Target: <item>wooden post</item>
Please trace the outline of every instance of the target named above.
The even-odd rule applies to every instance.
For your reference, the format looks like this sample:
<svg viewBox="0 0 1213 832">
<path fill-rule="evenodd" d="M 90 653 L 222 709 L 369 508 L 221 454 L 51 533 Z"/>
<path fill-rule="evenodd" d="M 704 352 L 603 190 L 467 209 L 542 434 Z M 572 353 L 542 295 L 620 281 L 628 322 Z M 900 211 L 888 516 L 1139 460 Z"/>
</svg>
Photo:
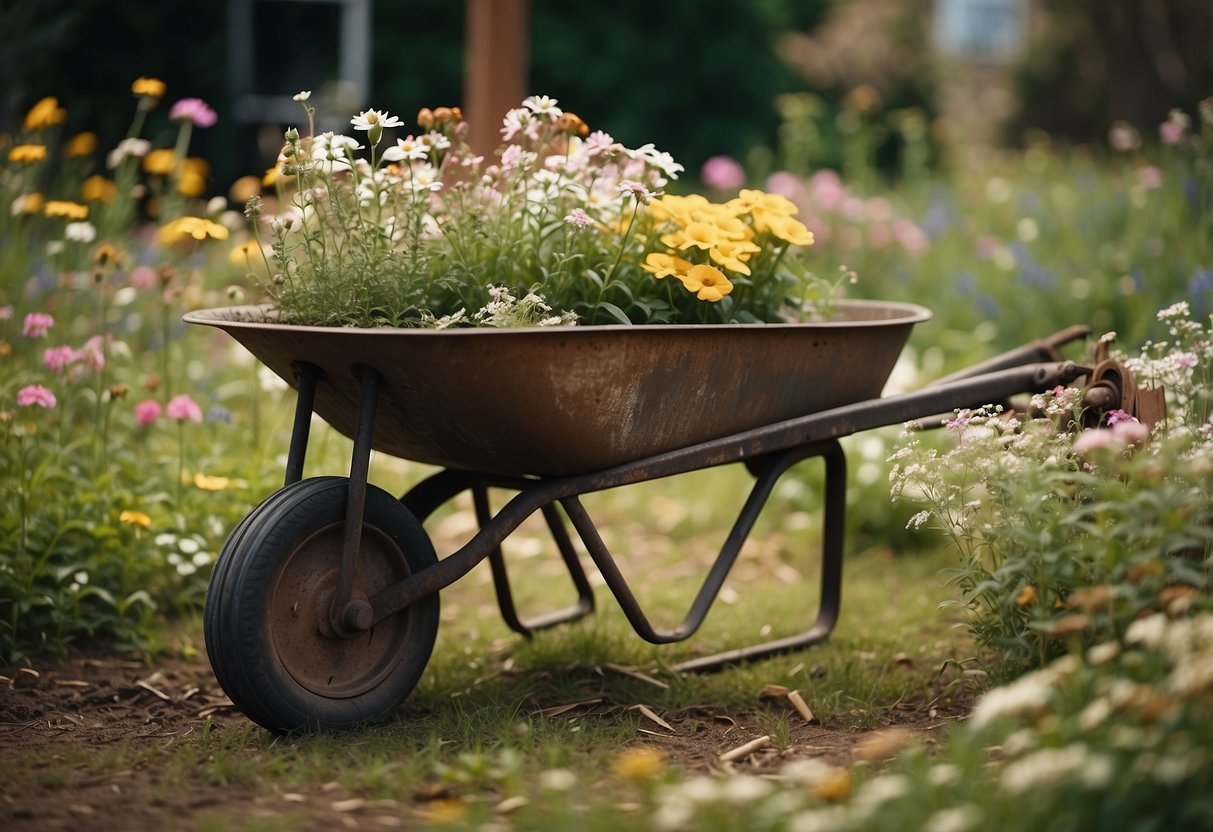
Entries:
<svg viewBox="0 0 1213 832">
<path fill-rule="evenodd" d="M 465 71 L 463 111 L 470 128 L 469 139 L 475 153 L 488 155 L 500 142 L 500 129 L 503 116 L 510 109 L 518 106 L 526 95 L 529 36 L 529 0 L 467 0 Z"/>
</svg>

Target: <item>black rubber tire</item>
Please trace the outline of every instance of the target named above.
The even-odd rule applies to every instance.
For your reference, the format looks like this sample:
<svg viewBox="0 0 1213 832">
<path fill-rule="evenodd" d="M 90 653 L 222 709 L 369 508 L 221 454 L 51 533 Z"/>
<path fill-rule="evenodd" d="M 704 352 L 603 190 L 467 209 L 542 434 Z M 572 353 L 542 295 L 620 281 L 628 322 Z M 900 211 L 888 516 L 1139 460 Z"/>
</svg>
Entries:
<svg viewBox="0 0 1213 832">
<path fill-rule="evenodd" d="M 212 570 L 205 599 L 203 614 L 205 648 L 216 679 L 225 691 L 229 688 L 226 670 L 229 663 L 224 658 L 222 640 L 219 636 L 219 622 L 222 618 L 224 601 L 227 596 L 224 586 L 232 562 L 240 557 L 234 554 L 242 548 L 244 535 L 266 506 L 272 504 L 285 489 L 281 489 L 261 502 L 235 526 L 229 534 Z M 325 482 L 345 482 L 344 478 L 332 476 L 306 480 L 314 487 L 319 487 Z"/>
<path fill-rule="evenodd" d="M 348 480 L 325 476 L 285 486 L 256 508 L 234 529 L 213 572 L 204 613 L 204 631 L 212 667 L 224 691 L 250 719 L 268 729 L 283 732 L 305 729 L 343 730 L 381 717 L 397 707 L 415 687 L 430 657 L 437 632 L 440 605 L 434 593 L 351 640 L 324 633 L 318 624 L 325 592 L 332 587 L 339 564 Z M 438 560 L 427 534 L 410 512 L 384 490 L 368 486 L 355 591 L 370 597 L 391 583 L 435 564 Z"/>
</svg>

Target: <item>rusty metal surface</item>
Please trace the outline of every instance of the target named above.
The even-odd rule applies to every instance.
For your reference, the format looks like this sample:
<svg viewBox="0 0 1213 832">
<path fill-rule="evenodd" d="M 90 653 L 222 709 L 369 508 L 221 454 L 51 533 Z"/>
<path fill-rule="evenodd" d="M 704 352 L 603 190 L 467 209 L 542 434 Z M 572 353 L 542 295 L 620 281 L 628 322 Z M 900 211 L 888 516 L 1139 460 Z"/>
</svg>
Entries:
<svg viewBox="0 0 1213 832">
<path fill-rule="evenodd" d="M 568 475 L 589 472 L 788 419 L 878 397 L 914 325 L 931 317 L 927 309 L 911 304 L 845 300 L 833 320 L 816 323 L 713 326 L 613 326 L 539 329 L 373 330 L 291 326 L 266 322 L 265 307 L 235 307 L 189 313 L 186 322 L 215 326 L 227 331 L 279 376 L 296 385 L 294 363 L 309 362 L 324 372 L 315 394 L 314 411 L 347 437 L 355 434 L 359 400 L 356 366 L 369 365 L 383 376 L 373 442 L 375 449 L 400 457 L 452 468 L 504 474 Z"/>
</svg>

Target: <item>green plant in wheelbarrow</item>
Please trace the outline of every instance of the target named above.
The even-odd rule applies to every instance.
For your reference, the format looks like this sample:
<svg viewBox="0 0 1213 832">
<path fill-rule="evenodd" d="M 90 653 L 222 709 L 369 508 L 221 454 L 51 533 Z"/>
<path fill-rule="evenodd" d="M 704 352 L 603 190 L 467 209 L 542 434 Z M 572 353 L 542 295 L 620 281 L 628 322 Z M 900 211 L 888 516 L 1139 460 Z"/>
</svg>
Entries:
<svg viewBox="0 0 1213 832">
<path fill-rule="evenodd" d="M 587 554 L 637 634 L 655 645 L 688 639 L 701 625 L 778 479 L 800 461 L 820 457 L 825 469 L 819 591 L 801 632 L 675 665 L 678 670 L 703 670 L 808 646 L 828 637 L 839 614 L 847 481 L 842 436 L 1069 383 L 1091 370 L 1058 363 L 1057 339 L 1026 347 L 926 391 L 881 399 L 882 390 L 913 326 L 931 315 L 914 304 L 837 299 L 836 289 L 799 268 L 795 251 L 813 240 L 787 200 L 754 190 L 719 204 L 698 196 L 663 193 L 681 167 L 650 146 L 629 150 L 544 98 L 534 96 L 504 118 L 502 147 L 490 160 L 471 155 L 457 109 L 421 111 L 422 134 L 388 141 L 400 120 L 372 109 L 353 118 L 354 136 L 289 134 L 276 175 L 278 196 L 252 200 L 248 212 L 266 245 L 246 243 L 250 271 L 263 273 L 272 303 L 192 312 L 185 319 L 225 330 L 299 392 L 283 487 L 251 511 L 233 530 L 212 574 L 204 617 L 207 646 L 217 677 L 234 702 L 256 722 L 275 730 L 348 727 L 389 713 L 416 685 L 435 643 L 439 592 L 489 559 L 504 622 L 521 636 L 589 614 L 596 602 L 580 554 Z M 652 625 L 580 499 L 586 494 L 727 464 L 744 464 L 755 482 L 682 624 L 666 630 Z M 573 606 L 527 618 L 516 609 L 500 544 L 531 515 L 542 515 L 577 593 Z M 480 528 L 439 562 L 423 525 L 436 509 L 466 490 L 472 495 Z M 354 440 L 348 477 L 303 475 L 313 413 Z M 442 468 L 398 498 L 367 482 L 371 450 Z M 490 506 L 490 489 L 515 492 L 503 506 Z"/>
<path fill-rule="evenodd" d="M 686 322 L 717 323 L 785 320 L 826 299 L 832 289 L 806 271 L 796 252 L 813 243 L 813 236 L 795 216 L 798 208 L 782 196 L 747 190 L 725 203 L 665 193 L 683 167 L 651 145 L 629 149 L 544 96 L 531 96 L 504 117 L 503 142 L 491 159 L 476 155 L 466 142 L 467 126 L 456 107 L 421 111 L 417 134 L 389 140 L 388 131 L 404 127 L 399 117 L 371 109 L 352 118 L 353 135 L 287 133 L 280 160 L 271 174 L 277 193 L 272 199 L 255 197 L 247 207 L 258 242 L 267 247 L 247 246 L 254 272 L 266 274 L 266 289 L 283 319 L 300 324 L 362 326 L 504 326 Z M 311 126 L 315 112 L 300 93 Z"/>
</svg>

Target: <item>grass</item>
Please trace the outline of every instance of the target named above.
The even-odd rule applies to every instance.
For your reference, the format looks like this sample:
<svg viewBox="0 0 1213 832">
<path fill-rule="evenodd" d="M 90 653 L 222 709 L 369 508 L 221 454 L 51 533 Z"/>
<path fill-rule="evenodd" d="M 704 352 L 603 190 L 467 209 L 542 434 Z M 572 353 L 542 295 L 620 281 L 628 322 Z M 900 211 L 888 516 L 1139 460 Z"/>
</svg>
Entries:
<svg viewBox="0 0 1213 832">
<path fill-rule="evenodd" d="M 720 731 L 730 721 L 771 736 L 776 748 L 790 745 L 801 718 L 785 703 L 759 698 L 766 684 L 799 689 L 820 721 L 832 727 L 862 729 L 880 726 L 893 706 L 956 692 L 954 667 L 970 647 L 937 606 L 952 596 L 937 576 L 949 556 L 936 550 L 900 556 L 885 547 L 848 555 L 842 613 L 835 635 L 817 648 L 715 673 L 680 676 L 667 671 L 669 663 L 700 652 L 724 649 L 805 629 L 816 610 L 815 523 L 798 518 L 783 537 L 774 531 L 781 517 L 763 517 L 764 533 L 755 536 L 701 630 L 687 643 L 657 647 L 639 640 L 604 587 L 597 587 L 598 610 L 589 618 L 521 639 L 506 628 L 497 611 L 486 564 L 443 592 L 442 622 L 436 649 L 420 684 L 398 713 L 382 724 L 349 734 L 279 737 L 252 727 L 221 728 L 208 722 L 186 736 L 155 746 L 127 742 L 105 749 L 73 748 L 67 753 L 21 755 L 0 764 L 0 773 L 14 790 L 34 772 L 42 787 L 62 792 L 83 777 L 132 770 L 155 771 L 155 789 L 167 795 L 194 788 L 217 789 L 274 809 L 266 816 L 228 811 L 195 818 L 197 829 L 279 830 L 304 828 L 334 805 L 399 818 L 401 811 L 471 829 L 495 818 L 495 807 L 510 798 L 530 801 L 509 815 L 515 828 L 570 828 L 588 823 L 590 829 L 620 828 L 648 787 L 625 777 L 605 776 L 628 748 L 653 742 L 640 729 L 661 731 L 635 707 L 643 705 L 675 726 L 681 739 L 699 739 L 705 759 L 743 741 Z M 680 619 L 731 519 L 702 509 L 694 498 L 703 492 L 736 493 L 747 477 L 742 470 L 720 469 L 599 497 L 591 508 L 619 551 L 620 562 L 652 617 L 665 623 Z M 524 615 L 565 603 L 556 580 L 563 567 L 529 524 L 510 540 L 507 553 Z M 441 546 L 451 546 L 452 532 L 469 526 L 470 502 L 457 501 L 429 524 Z M 586 791 L 554 799 L 543 784 L 553 771 L 571 772 Z M 423 473 L 380 459 L 375 478 L 409 480 Z M 636 667 L 668 688 L 611 670 L 611 666 Z M 177 641 L 199 643 L 200 624 L 190 620 Z M 658 777 L 672 777 L 684 765 L 675 758 Z M 663 533 L 650 525 L 656 516 L 669 526 Z M 597 702 L 561 712 L 561 706 Z"/>
</svg>

